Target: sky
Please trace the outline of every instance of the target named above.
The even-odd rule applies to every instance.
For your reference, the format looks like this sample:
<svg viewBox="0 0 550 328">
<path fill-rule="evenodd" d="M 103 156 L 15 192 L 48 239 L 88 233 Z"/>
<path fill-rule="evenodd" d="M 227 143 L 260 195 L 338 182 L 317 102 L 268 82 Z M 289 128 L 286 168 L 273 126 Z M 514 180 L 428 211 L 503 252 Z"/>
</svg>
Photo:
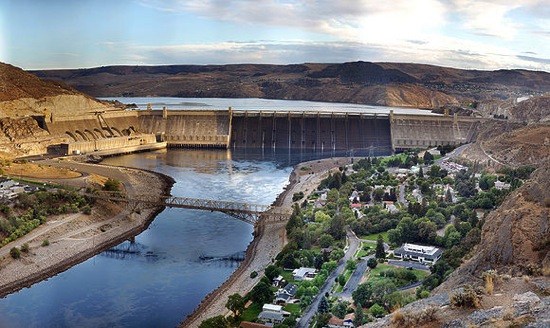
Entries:
<svg viewBox="0 0 550 328">
<path fill-rule="evenodd" d="M 280 0 L 0 0 L 0 61 L 27 69 L 81 68 L 114 65 L 217 64 L 253 63 L 273 64 L 336 63 L 355 61 L 421 63 L 460 68 L 489 70 L 514 68 L 550 71 L 550 0 L 306 0 L 300 1 Z"/>
</svg>

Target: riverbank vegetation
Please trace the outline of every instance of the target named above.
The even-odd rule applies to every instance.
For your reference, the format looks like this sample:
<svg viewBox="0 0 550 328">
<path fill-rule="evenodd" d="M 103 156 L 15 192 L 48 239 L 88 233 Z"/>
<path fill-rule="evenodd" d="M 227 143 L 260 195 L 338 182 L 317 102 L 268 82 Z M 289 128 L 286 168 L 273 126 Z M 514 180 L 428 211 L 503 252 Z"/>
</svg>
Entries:
<svg viewBox="0 0 550 328">
<path fill-rule="evenodd" d="M 17 198 L 12 201 L 0 204 L 0 245 L 3 246 L 27 234 L 45 222 L 49 216 L 81 212 L 89 213 L 93 204 L 93 200 L 85 197 L 74 191 L 70 191 L 59 189 L 54 191 L 43 190 L 39 190 L 27 193 L 25 192 L 18 194 Z"/>
<path fill-rule="evenodd" d="M 288 242 L 270 267 L 266 268 L 265 276 L 244 299 L 252 302 L 240 318 L 236 315 L 235 325 L 241 320 L 253 321 L 261 311 L 262 302 L 270 303 L 279 287 L 272 287 L 273 279 L 280 275 L 286 282 L 298 285 L 295 296 L 299 303 L 293 305 L 289 316 L 275 327 L 293 327 L 296 319 L 311 303 L 332 271 L 336 269 L 347 245 L 345 227 L 349 226 L 355 235 L 368 241 L 377 241 L 376 257 L 373 244 L 361 247 L 355 254 L 359 261 L 368 261 L 367 273 L 353 292 L 351 301 L 339 300 L 338 295 L 357 266 L 356 260 L 349 261 L 346 270 L 335 278 L 333 292 L 323 295 L 329 311 L 318 311 L 317 323 L 324 323 L 333 315 L 341 319 L 347 314 L 355 313 L 354 323 L 358 325 L 389 313 L 419 298 L 424 298 L 456 268 L 480 240 L 482 227 L 488 212 L 498 207 L 509 192 L 520 186 L 532 170 L 523 168 L 491 174 L 456 165 L 434 164 L 437 157 L 426 150 L 421 158 L 413 151 L 386 158 L 364 158 L 332 172 L 322 181 L 315 192 L 305 199 L 303 194 L 294 194 L 294 211 L 286 226 Z M 385 263 L 386 258 L 394 259 L 392 249 L 405 243 L 428 245 L 444 249 L 441 258 L 427 270 L 416 270 L 411 267 L 401 268 Z M 311 281 L 295 281 L 290 271 L 302 267 L 317 269 L 317 275 Z M 266 298 L 252 299 L 258 289 L 265 290 Z M 405 292 L 399 290 L 414 283 L 419 286 Z M 269 289 L 272 297 L 266 297 Z M 440 149 L 447 152 L 452 149 Z"/>
</svg>

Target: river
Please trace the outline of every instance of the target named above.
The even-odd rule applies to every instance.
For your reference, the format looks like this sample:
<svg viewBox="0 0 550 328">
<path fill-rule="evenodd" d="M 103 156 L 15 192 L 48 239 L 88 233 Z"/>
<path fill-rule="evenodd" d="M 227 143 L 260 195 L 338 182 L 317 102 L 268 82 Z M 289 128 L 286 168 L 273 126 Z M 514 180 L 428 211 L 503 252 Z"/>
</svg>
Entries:
<svg viewBox="0 0 550 328">
<path fill-rule="evenodd" d="M 174 327 L 196 308 L 204 297 L 227 279 L 238 266 L 252 237 L 253 227 L 222 213 L 182 209 L 164 209 L 148 228 L 131 242 L 127 241 L 51 278 L 0 299 L 0 327 Z M 107 158 L 105 164 L 148 169 L 169 175 L 176 181 L 171 194 L 177 196 L 267 204 L 271 204 L 287 183 L 293 164 L 319 157 L 351 155 L 343 153 L 317 154 L 281 152 L 276 154 L 259 150 L 193 150 L 172 149 Z M 360 105 L 256 99 L 236 99 L 116 98 L 125 103 L 137 103 L 143 110 L 150 102 L 155 109 L 164 106 L 173 109 L 227 109 L 227 104 L 238 110 L 284 110 L 355 111 L 360 110 L 387 113 L 390 108 Z M 405 109 L 410 111 L 426 112 L 415 109 Z"/>
<path fill-rule="evenodd" d="M 229 277 L 239 264 L 252 237 L 253 227 L 222 213 L 182 209 L 165 209 L 153 222 L 147 230 L 135 237 L 134 243 L 127 241 L 80 264 L 56 276 L 10 295 L 0 300 L 0 327 L 173 327 L 193 311 L 204 297 Z M 172 190 L 174 196 L 229 200 L 265 204 L 271 204 L 286 185 L 292 168 L 286 159 L 267 159 L 264 155 L 236 154 L 223 150 L 178 150 L 159 151 L 108 158 L 104 164 L 127 166 L 153 170 L 172 176 L 176 182 Z"/>
</svg>

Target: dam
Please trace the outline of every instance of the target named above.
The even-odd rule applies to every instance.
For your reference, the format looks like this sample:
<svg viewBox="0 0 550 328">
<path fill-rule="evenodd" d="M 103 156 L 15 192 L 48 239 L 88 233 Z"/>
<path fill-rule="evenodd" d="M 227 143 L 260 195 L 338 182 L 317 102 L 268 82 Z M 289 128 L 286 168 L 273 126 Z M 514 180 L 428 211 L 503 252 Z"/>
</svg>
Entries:
<svg viewBox="0 0 550 328">
<path fill-rule="evenodd" d="M 165 147 L 206 148 L 306 151 L 316 153 L 335 152 L 353 154 L 384 154 L 414 148 L 424 148 L 442 145 L 455 145 L 471 142 L 475 137 L 480 118 L 444 114 L 438 115 L 419 110 L 408 112 L 406 108 L 396 113 L 393 109 L 368 112 L 358 107 L 342 108 L 335 106 L 329 110 L 299 110 L 292 108 L 290 101 L 290 106 L 283 108 L 272 107 L 256 109 L 204 109 L 199 107 L 188 109 L 154 109 L 148 104 L 147 109 L 92 112 L 77 116 L 58 116 L 48 115 L 36 118 L 39 126 L 64 140 L 58 144 L 49 147 L 48 152 L 65 155 L 104 151 L 157 149 Z"/>
</svg>

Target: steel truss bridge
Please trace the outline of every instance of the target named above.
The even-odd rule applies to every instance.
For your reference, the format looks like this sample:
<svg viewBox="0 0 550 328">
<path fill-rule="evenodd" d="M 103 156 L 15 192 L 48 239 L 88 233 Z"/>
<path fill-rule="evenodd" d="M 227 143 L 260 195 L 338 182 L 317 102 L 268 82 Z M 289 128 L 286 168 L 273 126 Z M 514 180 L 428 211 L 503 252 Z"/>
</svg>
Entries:
<svg viewBox="0 0 550 328">
<path fill-rule="evenodd" d="M 289 219 L 292 213 L 291 209 L 266 205 L 227 201 L 167 196 L 141 195 L 137 195 L 130 198 L 124 193 L 120 192 L 109 192 L 101 191 L 99 192 L 83 194 L 86 196 L 99 199 L 105 199 L 126 202 L 133 208 L 145 205 L 152 206 L 160 206 L 215 211 L 224 213 L 242 221 L 253 225 L 279 222 Z"/>
</svg>

